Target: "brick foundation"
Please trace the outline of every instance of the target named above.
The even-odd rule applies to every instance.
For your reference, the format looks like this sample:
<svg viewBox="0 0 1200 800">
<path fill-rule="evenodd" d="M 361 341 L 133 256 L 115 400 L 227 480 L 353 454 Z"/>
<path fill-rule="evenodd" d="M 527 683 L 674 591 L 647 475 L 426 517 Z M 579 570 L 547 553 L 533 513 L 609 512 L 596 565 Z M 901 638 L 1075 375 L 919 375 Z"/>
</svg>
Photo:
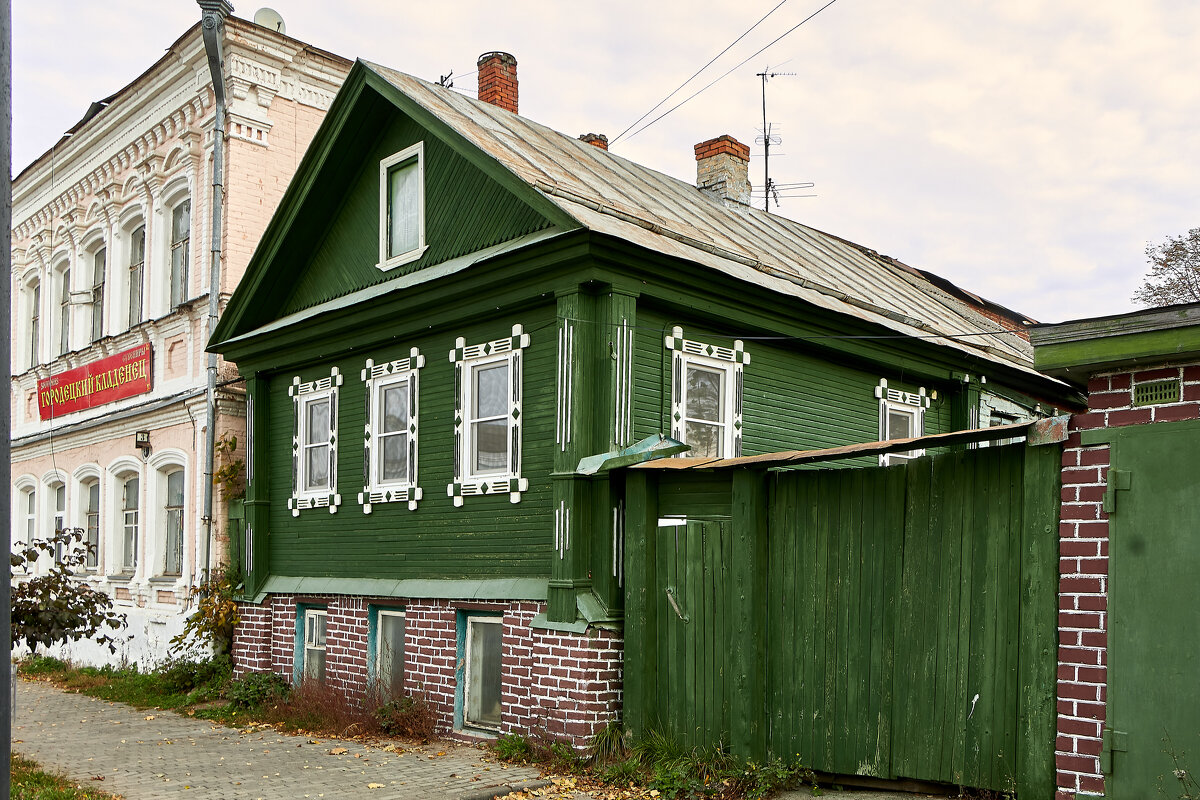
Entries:
<svg viewBox="0 0 1200 800">
<path fill-rule="evenodd" d="M 405 603 L 405 691 L 423 696 L 435 711 L 439 732 L 453 732 L 455 715 L 458 615 L 460 610 L 494 612 L 502 616 L 502 656 L 501 665 L 502 733 L 543 731 L 581 746 L 619 713 L 622 696 L 622 638 L 616 633 L 595 628 L 582 635 L 530 628 L 533 618 L 546 610 L 543 602 L 469 601 L 414 599 Z M 295 654 L 297 606 L 295 597 L 275 595 L 262 605 L 242 604 L 239 609 L 243 621 L 236 630 L 233 652 L 235 677 L 253 671 L 274 671 L 292 680 Z M 362 694 L 368 687 L 367 659 L 370 598 L 352 596 L 304 597 L 305 605 L 324 605 L 326 612 L 326 684 L 349 694 Z"/>
<path fill-rule="evenodd" d="M 1055 748 L 1058 793 L 1055 800 L 1072 800 L 1077 796 L 1104 794 L 1105 786 L 1100 763 L 1107 697 L 1108 571 L 1109 522 L 1102 506 L 1110 460 L 1109 445 L 1082 446 L 1080 431 L 1200 418 L 1200 363 L 1093 376 L 1089 382 L 1089 412 L 1073 416 L 1063 454 L 1060 529 L 1060 556 L 1057 733 Z M 1181 380 L 1181 396 L 1173 402 L 1133 407 L 1133 395 L 1135 384 L 1177 377 Z"/>
</svg>

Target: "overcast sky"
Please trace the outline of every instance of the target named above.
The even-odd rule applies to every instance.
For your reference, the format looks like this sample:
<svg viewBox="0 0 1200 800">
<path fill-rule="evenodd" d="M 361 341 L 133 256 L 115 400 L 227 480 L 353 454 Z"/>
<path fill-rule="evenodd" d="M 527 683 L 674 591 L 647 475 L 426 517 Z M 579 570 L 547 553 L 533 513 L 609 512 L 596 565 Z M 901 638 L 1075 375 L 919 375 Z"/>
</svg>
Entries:
<svg viewBox="0 0 1200 800">
<path fill-rule="evenodd" d="M 767 117 L 783 141 L 771 154 L 772 178 L 778 183 L 814 182 L 813 197 L 784 200 L 780 213 L 934 272 L 995 301 L 1047 322 L 1132 310 L 1130 296 L 1146 270 L 1145 245 L 1200 225 L 1200 74 L 1200 4 L 1187 0 L 836 0 L 832 6 L 647 130 L 614 143 L 613 152 L 693 182 L 693 144 L 725 132 L 752 146 L 751 181 L 761 187 L 761 70 L 783 72 L 767 86 Z M 454 70 L 456 86 L 474 91 L 476 56 L 488 50 L 506 50 L 518 57 L 521 113 L 568 134 L 595 132 L 614 137 L 777 5 L 780 0 L 674 0 L 401 2 L 396 0 L 267 0 L 284 17 L 289 35 L 347 57 L 363 57 L 430 80 Z M 18 173 L 79 119 L 92 101 L 111 94 L 143 72 L 201 13 L 193 0 L 21 0 L 13 4 L 13 172 Z M 824 5 L 827 0 L 787 0 L 769 18 L 663 109 L 707 84 Z M 238 3 L 235 14 L 251 19 L 260 5 Z"/>
</svg>

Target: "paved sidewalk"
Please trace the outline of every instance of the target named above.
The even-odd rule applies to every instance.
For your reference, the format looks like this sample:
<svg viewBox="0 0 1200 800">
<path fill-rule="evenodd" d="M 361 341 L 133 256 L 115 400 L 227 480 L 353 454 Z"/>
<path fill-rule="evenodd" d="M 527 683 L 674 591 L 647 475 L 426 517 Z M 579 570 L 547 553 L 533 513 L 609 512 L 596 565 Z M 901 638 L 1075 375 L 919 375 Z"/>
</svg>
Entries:
<svg viewBox="0 0 1200 800">
<path fill-rule="evenodd" d="M 287 735 L 270 728 L 234 729 L 164 711 L 140 711 L 130 706 L 57 690 L 48 684 L 19 680 L 12 750 L 78 781 L 135 800 L 156 800 L 175 797 L 280 800 L 363 797 L 373 800 L 414 800 L 492 796 L 488 788 L 537 780 L 537 770 L 483 761 L 479 749 L 446 743 L 433 747 L 389 750 L 356 742 Z"/>
</svg>

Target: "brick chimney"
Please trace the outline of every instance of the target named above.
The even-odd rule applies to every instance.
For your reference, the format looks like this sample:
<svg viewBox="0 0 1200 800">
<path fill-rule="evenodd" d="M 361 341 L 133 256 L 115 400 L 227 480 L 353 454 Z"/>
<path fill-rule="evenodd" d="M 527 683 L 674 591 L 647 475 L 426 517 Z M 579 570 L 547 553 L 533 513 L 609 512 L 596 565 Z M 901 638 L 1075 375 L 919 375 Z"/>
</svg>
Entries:
<svg viewBox="0 0 1200 800">
<path fill-rule="evenodd" d="M 517 61 L 511 54 L 495 51 L 482 54 L 478 60 L 478 99 L 515 113 L 518 111 L 518 92 Z"/>
<path fill-rule="evenodd" d="M 716 196 L 727 203 L 735 203 L 748 206 L 750 202 L 751 186 L 748 173 L 749 147 L 727 134 L 698 144 L 694 148 L 697 165 L 697 187 Z"/>
<path fill-rule="evenodd" d="M 579 140 L 606 151 L 608 150 L 608 141 L 607 136 L 603 134 L 588 133 L 578 136 Z"/>
</svg>

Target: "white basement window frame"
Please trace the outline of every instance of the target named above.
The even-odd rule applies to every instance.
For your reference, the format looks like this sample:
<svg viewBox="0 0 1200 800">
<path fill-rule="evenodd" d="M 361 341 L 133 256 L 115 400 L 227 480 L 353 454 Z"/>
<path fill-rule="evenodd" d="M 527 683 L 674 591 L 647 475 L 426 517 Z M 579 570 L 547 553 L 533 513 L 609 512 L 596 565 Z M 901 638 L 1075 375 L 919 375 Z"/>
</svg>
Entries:
<svg viewBox="0 0 1200 800">
<path fill-rule="evenodd" d="M 343 500 L 337 490 L 338 397 L 343 378 L 337 367 L 332 367 L 329 377 L 303 383 L 298 376 L 294 377 L 288 391 L 293 400 L 294 408 L 292 446 L 292 493 L 287 506 L 295 518 L 303 509 L 328 508 L 329 513 L 335 513 Z M 327 407 L 327 415 L 322 419 L 322 406 Z"/>
<path fill-rule="evenodd" d="M 879 441 L 920 437 L 924 435 L 925 411 L 929 408 L 930 400 L 924 387 L 920 387 L 916 394 L 889 388 L 886 379 L 881 379 L 874 393 L 879 402 Z M 879 455 L 879 462 L 881 466 L 906 462 L 924 455 L 925 449 L 913 449 L 915 450 Z"/>
<path fill-rule="evenodd" d="M 407 503 L 408 508 L 415 511 L 424 493 L 418 484 L 419 372 L 425 363 L 425 357 L 413 346 L 407 358 L 376 364 L 369 358 L 359 376 L 365 387 L 366 419 L 364 430 L 364 488 L 357 496 L 365 514 L 371 514 L 374 503 Z M 394 421 L 388 413 L 389 400 L 398 397 L 403 389 L 402 418 Z M 395 455 L 397 446 L 403 456 L 403 463 L 397 475 L 394 465 L 389 464 L 389 454 Z"/>
<path fill-rule="evenodd" d="M 304 608 L 303 613 L 303 626 L 302 659 L 300 675 L 302 681 L 316 680 L 319 684 L 325 682 L 327 628 L 327 608 Z"/>
<path fill-rule="evenodd" d="M 519 503 L 523 492 L 528 491 L 528 479 L 522 476 L 522 435 L 523 351 L 531 344 L 529 336 L 519 324 L 513 326 L 511 337 L 468 346 L 464 337 L 458 337 L 448 359 L 455 365 L 454 480 L 446 488 L 456 507 L 462 507 L 465 496 L 508 493 L 511 503 Z M 507 398 L 499 399 L 499 408 L 492 401 L 481 407 L 479 386 L 485 375 L 495 377 L 502 368 L 506 373 L 503 378 Z M 503 451 L 491 451 L 494 464 L 482 465 L 484 453 L 480 449 L 481 434 L 484 428 L 495 431 L 503 423 L 505 430 Z"/>
<path fill-rule="evenodd" d="M 379 270 L 388 271 L 421 258 L 428 247 L 425 236 L 425 203 L 424 148 L 422 141 L 380 161 L 379 172 Z"/>
<path fill-rule="evenodd" d="M 398 696 L 404 692 L 406 616 L 404 608 L 380 608 L 375 611 L 373 678 L 378 689 L 386 696 Z"/>
<path fill-rule="evenodd" d="M 503 621 L 501 615 L 467 614 L 465 620 L 463 681 L 460 685 L 465 687 L 462 699 L 462 727 L 471 729 L 499 731 L 502 725 L 503 707 L 503 671 L 502 664 L 503 642 Z"/>
<path fill-rule="evenodd" d="M 692 450 L 682 454 L 689 457 L 701 456 L 723 458 L 742 455 L 744 366 L 751 360 L 741 340 L 735 340 L 731 349 L 684 338 L 682 327 L 676 326 L 664 341 L 665 347 L 672 352 L 671 381 L 671 429 L 673 438 L 693 446 Z M 715 392 L 710 391 L 715 380 L 717 385 Z M 710 405 L 714 399 L 717 404 L 715 409 Z"/>
</svg>

